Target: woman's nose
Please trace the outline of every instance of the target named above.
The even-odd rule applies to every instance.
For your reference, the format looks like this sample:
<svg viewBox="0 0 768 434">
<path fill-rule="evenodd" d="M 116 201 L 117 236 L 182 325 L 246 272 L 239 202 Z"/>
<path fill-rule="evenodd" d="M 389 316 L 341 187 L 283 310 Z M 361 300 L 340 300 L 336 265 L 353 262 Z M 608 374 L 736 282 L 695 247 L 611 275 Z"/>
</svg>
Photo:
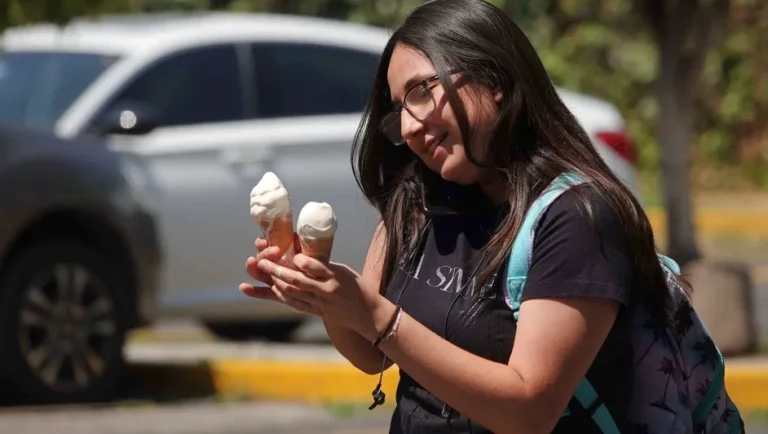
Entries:
<svg viewBox="0 0 768 434">
<path fill-rule="evenodd" d="M 403 138 L 407 140 L 413 137 L 419 133 L 424 127 L 424 123 L 415 118 L 407 109 L 403 109 L 401 113 L 401 134 Z"/>
</svg>

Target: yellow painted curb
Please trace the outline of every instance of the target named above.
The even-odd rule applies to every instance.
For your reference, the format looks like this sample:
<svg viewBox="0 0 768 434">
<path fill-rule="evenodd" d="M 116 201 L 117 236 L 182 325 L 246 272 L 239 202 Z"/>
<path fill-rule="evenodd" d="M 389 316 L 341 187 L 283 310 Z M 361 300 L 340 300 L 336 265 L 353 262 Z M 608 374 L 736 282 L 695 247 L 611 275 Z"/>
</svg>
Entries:
<svg viewBox="0 0 768 434">
<path fill-rule="evenodd" d="M 752 365 L 746 365 L 729 366 L 726 360 L 726 387 L 731 398 L 736 403 L 741 413 L 747 413 L 754 410 L 763 410 L 768 409 L 768 366 Z"/>
<path fill-rule="evenodd" d="M 699 232 L 705 236 L 744 235 L 756 238 L 768 238 L 768 212 L 761 210 L 733 210 L 715 208 L 711 209 L 699 209 L 694 212 L 694 222 Z M 663 209 L 652 209 L 647 211 L 649 219 L 656 235 L 662 235 L 666 230 L 667 221 L 666 214 Z"/>
<path fill-rule="evenodd" d="M 371 403 L 371 393 L 378 381 L 378 375 L 367 375 L 359 371 L 350 364 L 341 362 L 313 363 L 276 361 L 232 360 L 214 360 L 206 364 L 172 366 L 145 365 L 142 380 L 162 388 L 184 388 L 188 392 L 193 390 L 199 393 L 216 393 L 224 397 L 298 401 L 323 404 L 338 403 L 367 405 Z M 731 397 L 743 413 L 759 409 L 768 409 L 768 364 L 737 362 L 729 365 L 726 360 L 726 386 Z M 399 375 L 397 367 L 393 366 L 384 373 L 383 389 L 387 396 L 387 404 L 393 404 Z"/>
<path fill-rule="evenodd" d="M 367 375 L 356 369 L 351 364 L 334 362 L 324 363 L 309 363 L 276 361 L 270 362 L 257 362 L 237 360 L 220 360 L 210 363 L 212 379 L 217 391 L 223 395 L 246 396 L 257 398 L 296 400 L 314 403 L 325 403 L 336 402 L 369 404 L 372 400 L 372 392 L 378 381 L 378 375 Z M 388 397 L 387 401 L 393 402 L 399 377 L 398 367 L 393 366 L 384 373 L 382 389 Z"/>
</svg>

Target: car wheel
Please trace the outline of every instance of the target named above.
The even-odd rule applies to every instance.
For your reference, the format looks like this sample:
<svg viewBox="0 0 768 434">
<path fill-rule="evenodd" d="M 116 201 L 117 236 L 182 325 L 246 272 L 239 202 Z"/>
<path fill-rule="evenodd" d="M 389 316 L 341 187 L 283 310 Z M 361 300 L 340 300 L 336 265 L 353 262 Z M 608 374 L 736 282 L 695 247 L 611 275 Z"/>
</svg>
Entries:
<svg viewBox="0 0 768 434">
<path fill-rule="evenodd" d="M 123 367 L 122 353 L 127 327 L 127 310 L 125 281 L 99 252 L 75 242 L 63 240 L 47 242 L 30 247 L 11 258 L 1 278 L 0 297 L 0 352 L 5 360 L 0 365 L 0 375 L 23 403 L 47 403 L 96 402 L 110 399 Z"/>
<path fill-rule="evenodd" d="M 222 339 L 241 342 L 255 339 L 261 337 L 271 341 L 280 342 L 287 342 L 302 323 L 300 319 L 290 321 L 280 321 L 257 323 L 205 323 L 206 327 L 217 337 Z"/>
</svg>

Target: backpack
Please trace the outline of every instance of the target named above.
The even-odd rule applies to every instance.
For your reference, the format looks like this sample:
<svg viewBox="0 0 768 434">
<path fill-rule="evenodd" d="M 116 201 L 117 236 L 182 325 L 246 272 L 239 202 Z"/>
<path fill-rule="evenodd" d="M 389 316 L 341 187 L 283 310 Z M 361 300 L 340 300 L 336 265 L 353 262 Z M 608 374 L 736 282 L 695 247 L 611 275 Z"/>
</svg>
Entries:
<svg viewBox="0 0 768 434">
<path fill-rule="evenodd" d="M 628 417 L 635 433 L 670 434 L 734 434 L 743 432 L 738 410 L 726 392 L 724 382 L 724 359 L 695 310 L 679 279 L 680 267 L 671 258 L 658 254 L 665 275 L 670 297 L 665 324 L 639 306 L 632 308 L 631 340 L 634 365 L 634 388 Z M 505 300 L 517 320 L 528 268 L 531 261 L 535 229 L 541 216 L 559 195 L 583 181 L 575 174 L 564 174 L 555 179 L 529 208 L 513 245 L 508 264 Z M 621 434 L 615 421 L 585 376 L 578 387 L 571 402 L 586 410 L 604 434 Z M 569 415 L 567 408 L 561 418 Z"/>
</svg>

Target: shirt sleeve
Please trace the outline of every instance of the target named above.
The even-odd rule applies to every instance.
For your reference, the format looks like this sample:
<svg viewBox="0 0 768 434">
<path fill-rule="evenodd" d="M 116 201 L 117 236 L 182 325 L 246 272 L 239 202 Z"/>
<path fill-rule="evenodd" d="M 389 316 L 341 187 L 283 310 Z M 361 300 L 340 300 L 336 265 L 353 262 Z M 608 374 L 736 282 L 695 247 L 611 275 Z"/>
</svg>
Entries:
<svg viewBox="0 0 768 434">
<path fill-rule="evenodd" d="M 537 298 L 558 297 L 592 297 L 610 299 L 628 306 L 633 279 L 632 259 L 628 250 L 628 242 L 618 215 L 604 198 L 595 192 L 582 187 L 565 192 L 552 203 L 542 216 L 535 231 L 532 259 L 523 293 L 522 300 Z M 592 214 L 591 218 L 587 206 L 591 208 Z"/>
</svg>

